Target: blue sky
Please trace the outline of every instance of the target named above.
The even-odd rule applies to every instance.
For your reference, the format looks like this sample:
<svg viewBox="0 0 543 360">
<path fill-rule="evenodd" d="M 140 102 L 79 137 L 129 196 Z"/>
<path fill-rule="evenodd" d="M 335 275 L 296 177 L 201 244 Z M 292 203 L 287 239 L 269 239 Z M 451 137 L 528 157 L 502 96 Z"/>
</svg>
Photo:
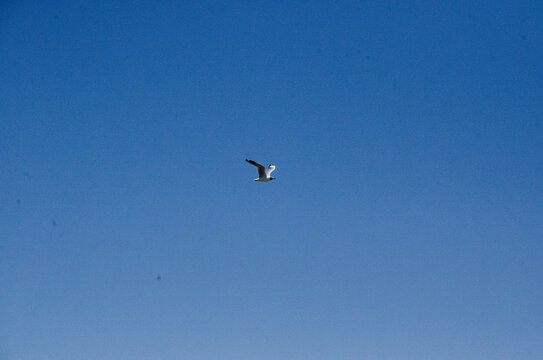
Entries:
<svg viewBox="0 0 543 360">
<path fill-rule="evenodd" d="M 0 7 L 0 359 L 531 359 L 543 357 L 543 98 L 543 5 L 535 1 L 454 2 L 400 1 L 370 2 L 216 2 L 4 1 Z M 275 182 L 253 183 L 257 171 L 243 159 L 276 164 Z"/>
</svg>

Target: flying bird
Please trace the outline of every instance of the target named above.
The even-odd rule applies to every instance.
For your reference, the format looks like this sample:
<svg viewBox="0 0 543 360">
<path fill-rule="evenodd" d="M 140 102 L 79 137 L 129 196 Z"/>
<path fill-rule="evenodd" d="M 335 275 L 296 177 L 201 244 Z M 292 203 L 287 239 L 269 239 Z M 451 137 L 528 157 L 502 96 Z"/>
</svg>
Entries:
<svg viewBox="0 0 543 360">
<path fill-rule="evenodd" d="M 259 176 L 256 180 L 255 178 L 254 181 L 267 182 L 271 180 L 275 179 L 275 177 L 272 177 L 271 174 L 275 169 L 275 165 L 270 164 L 267 169 L 262 165 L 252 160 L 250 160 L 246 159 L 247 162 L 257 167 Z"/>
</svg>

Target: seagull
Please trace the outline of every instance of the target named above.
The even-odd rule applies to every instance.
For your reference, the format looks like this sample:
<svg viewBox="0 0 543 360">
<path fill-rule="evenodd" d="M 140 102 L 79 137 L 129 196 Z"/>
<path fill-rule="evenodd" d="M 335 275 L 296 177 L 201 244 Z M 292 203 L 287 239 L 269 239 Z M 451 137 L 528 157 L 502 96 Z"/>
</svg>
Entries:
<svg viewBox="0 0 543 360">
<path fill-rule="evenodd" d="M 267 182 L 274 179 L 276 178 L 269 175 L 276 169 L 275 165 L 270 164 L 267 169 L 262 165 L 252 160 L 250 160 L 246 159 L 247 162 L 257 167 L 259 176 L 259 178 L 255 179 L 254 180 L 254 181 Z"/>
</svg>

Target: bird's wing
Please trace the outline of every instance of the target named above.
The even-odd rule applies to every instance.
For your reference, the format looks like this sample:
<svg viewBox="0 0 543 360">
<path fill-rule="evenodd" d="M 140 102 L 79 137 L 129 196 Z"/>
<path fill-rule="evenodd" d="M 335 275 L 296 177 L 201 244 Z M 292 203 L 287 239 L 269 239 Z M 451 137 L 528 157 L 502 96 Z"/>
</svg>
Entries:
<svg viewBox="0 0 543 360">
<path fill-rule="evenodd" d="M 268 176 L 272 175 L 271 174 L 275 169 L 276 168 L 275 165 L 269 165 L 269 166 L 265 171 L 266 175 Z"/>
<path fill-rule="evenodd" d="M 257 167 L 258 171 L 259 177 L 265 177 L 266 175 L 266 171 L 263 165 L 260 164 L 252 160 L 250 160 L 246 159 L 247 162 Z"/>
</svg>

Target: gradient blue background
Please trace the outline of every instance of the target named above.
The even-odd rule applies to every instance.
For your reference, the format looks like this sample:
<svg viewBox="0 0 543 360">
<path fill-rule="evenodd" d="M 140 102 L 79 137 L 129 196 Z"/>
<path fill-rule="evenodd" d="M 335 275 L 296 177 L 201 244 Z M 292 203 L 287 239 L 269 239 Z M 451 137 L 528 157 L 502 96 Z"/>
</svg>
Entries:
<svg viewBox="0 0 543 360">
<path fill-rule="evenodd" d="M 184 2 L 180 1 L 3 1 L 0 12 L 0 359 L 534 359 L 543 357 L 543 8 L 542 2 L 404 1 L 365 2 L 261 1 Z M 255 183 L 256 171 L 244 158 L 277 165 L 273 183 Z"/>
</svg>

